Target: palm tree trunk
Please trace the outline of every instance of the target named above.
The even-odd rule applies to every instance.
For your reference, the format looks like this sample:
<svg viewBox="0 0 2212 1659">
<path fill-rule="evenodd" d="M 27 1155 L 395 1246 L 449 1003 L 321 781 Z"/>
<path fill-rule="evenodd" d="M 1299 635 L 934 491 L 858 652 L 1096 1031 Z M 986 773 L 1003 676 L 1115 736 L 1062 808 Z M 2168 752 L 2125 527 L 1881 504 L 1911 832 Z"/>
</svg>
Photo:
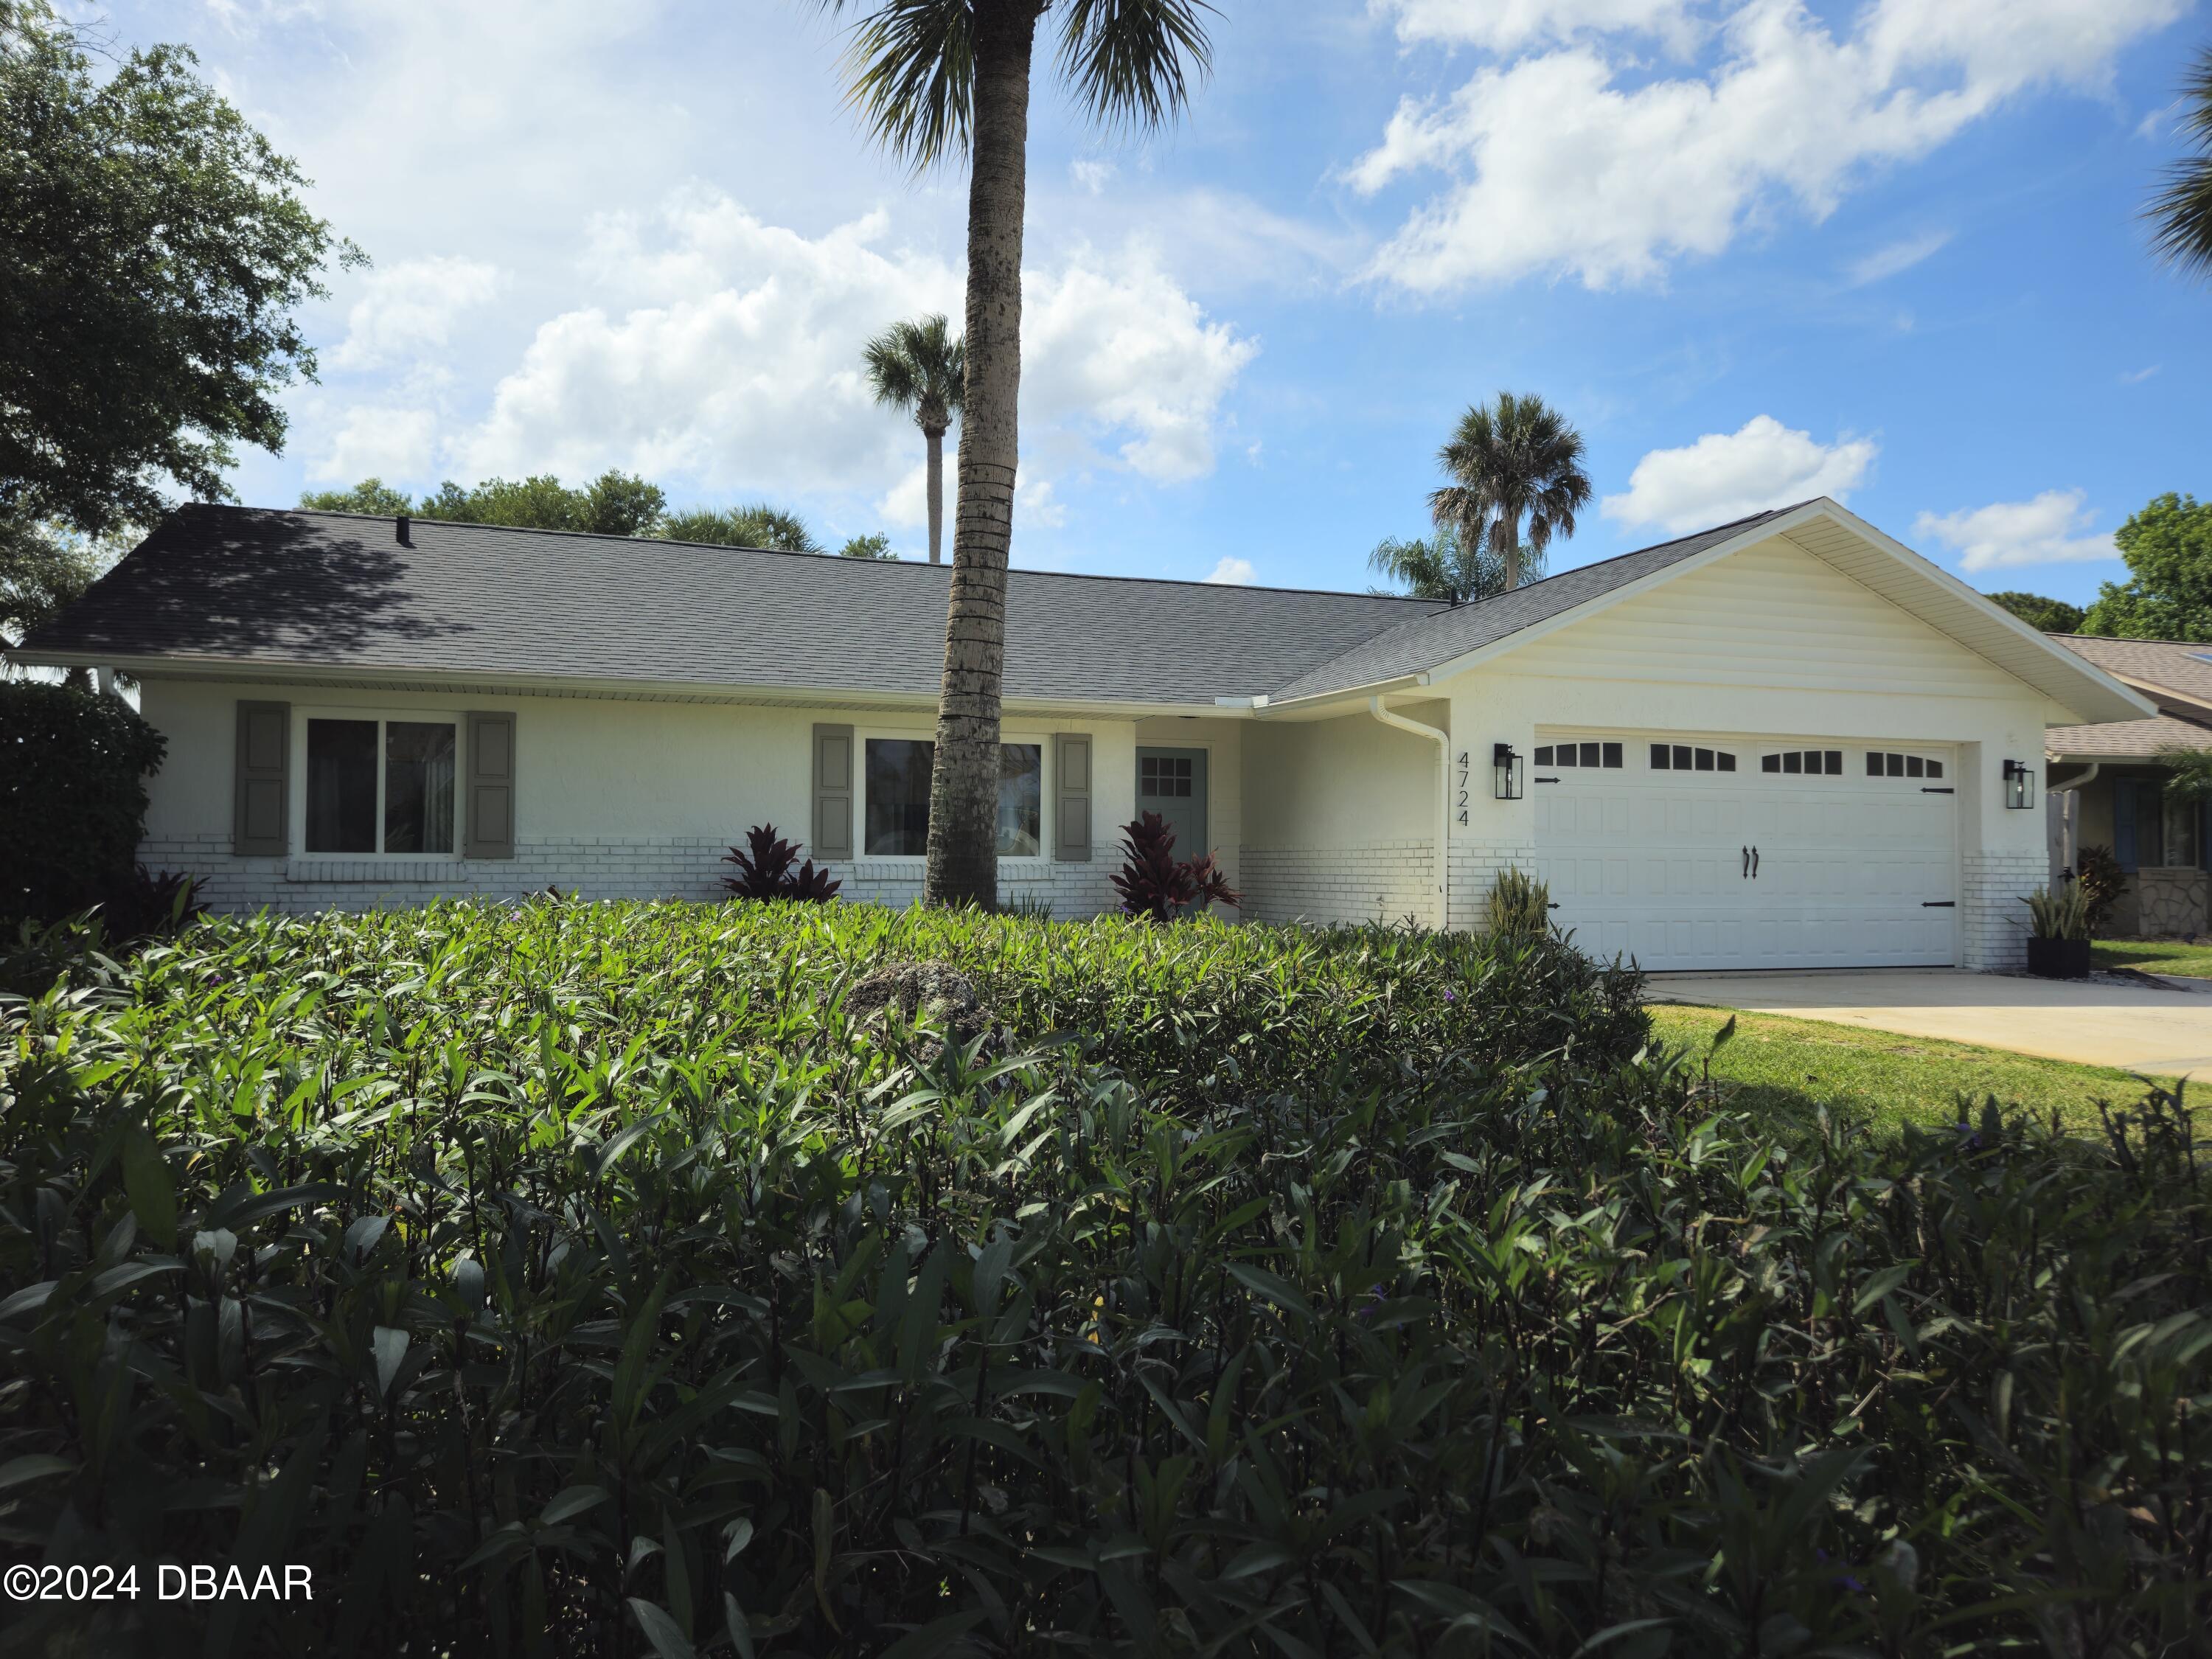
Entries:
<svg viewBox="0 0 2212 1659">
<path fill-rule="evenodd" d="M 965 322 L 966 394 L 959 447 L 954 550 L 927 848 L 925 902 L 934 906 L 995 905 L 997 896 L 997 826 L 1006 581 L 1017 467 L 1022 262 L 1028 104 L 1034 35 L 1043 0 L 975 0 L 973 22 L 974 98 Z"/>
<path fill-rule="evenodd" d="M 1497 546 L 1503 566 L 1504 591 L 1510 593 L 1521 585 L 1522 551 L 1517 514 L 1510 517 L 1501 515 L 1497 521 Z"/>
<path fill-rule="evenodd" d="M 943 496 L 943 467 L 942 449 L 944 429 L 926 429 L 927 513 L 929 560 L 933 564 L 942 563 Z"/>
</svg>

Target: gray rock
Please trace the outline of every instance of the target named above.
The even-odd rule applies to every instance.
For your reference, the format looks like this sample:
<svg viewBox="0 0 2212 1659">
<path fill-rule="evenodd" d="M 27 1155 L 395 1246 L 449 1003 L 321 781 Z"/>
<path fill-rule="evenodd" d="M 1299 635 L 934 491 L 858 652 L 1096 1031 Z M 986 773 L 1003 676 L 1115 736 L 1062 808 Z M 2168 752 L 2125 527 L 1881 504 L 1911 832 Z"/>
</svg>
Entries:
<svg viewBox="0 0 2212 1659">
<path fill-rule="evenodd" d="M 925 1017 L 964 1045 L 991 1026 L 991 1012 L 983 1005 L 971 980 L 957 969 L 941 962 L 888 963 L 869 971 L 847 992 L 844 1006 L 857 1025 L 882 1031 L 886 1024 L 885 1009 L 896 1009 L 902 1020 L 910 1023 Z M 922 1059 L 933 1060 L 942 1046 L 933 1040 L 923 1044 Z"/>
</svg>

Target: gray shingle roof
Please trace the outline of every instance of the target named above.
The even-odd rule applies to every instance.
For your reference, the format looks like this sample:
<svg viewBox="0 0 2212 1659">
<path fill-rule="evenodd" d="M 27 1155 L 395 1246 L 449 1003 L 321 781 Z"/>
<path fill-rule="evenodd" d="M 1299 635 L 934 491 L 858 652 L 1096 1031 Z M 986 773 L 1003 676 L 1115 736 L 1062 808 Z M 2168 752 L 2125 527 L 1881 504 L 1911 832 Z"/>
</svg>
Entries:
<svg viewBox="0 0 2212 1659">
<path fill-rule="evenodd" d="M 1696 555 L 1753 526 L 1796 510 L 1797 504 L 1755 514 L 1681 538 L 1573 569 L 1488 599 L 1407 621 L 1314 666 L 1271 694 L 1276 702 L 1341 691 L 1429 670 Z"/>
<path fill-rule="evenodd" d="M 85 597 L 23 647 L 20 655 L 186 656 L 280 665 L 422 672 L 458 671 L 591 679 L 935 695 L 939 686 L 949 567 L 414 520 L 410 547 L 398 544 L 392 519 L 192 504 L 178 509 Z M 1437 611 L 1435 602 L 1390 597 L 1015 571 L 1009 577 L 1005 696 L 1018 698 L 1194 704 L 1264 692 L 1395 624 Z"/>
<path fill-rule="evenodd" d="M 414 520 L 410 546 L 398 544 L 390 518 L 192 504 L 178 509 L 86 596 L 17 653 L 125 659 L 171 657 L 283 666 L 933 696 L 939 688 L 949 567 Z M 1568 572 L 1480 603 L 1455 607 L 1399 597 L 1018 571 L 1009 573 L 1005 696 L 1010 700 L 1192 704 L 1266 694 L 1274 702 L 1343 691 L 1427 670 L 1686 559 L 1792 508 L 1783 508 Z"/>
<path fill-rule="evenodd" d="M 2212 643 L 2142 640 L 2082 635 L 2052 635 L 2053 641 L 2116 676 L 2172 692 L 2179 698 L 2212 707 Z"/>
</svg>

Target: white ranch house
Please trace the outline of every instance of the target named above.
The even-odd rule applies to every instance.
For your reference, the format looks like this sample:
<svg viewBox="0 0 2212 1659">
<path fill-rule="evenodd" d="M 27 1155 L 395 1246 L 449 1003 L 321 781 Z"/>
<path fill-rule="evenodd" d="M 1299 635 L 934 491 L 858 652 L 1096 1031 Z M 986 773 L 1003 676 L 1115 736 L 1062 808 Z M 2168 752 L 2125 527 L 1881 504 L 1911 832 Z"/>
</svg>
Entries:
<svg viewBox="0 0 2212 1659">
<path fill-rule="evenodd" d="M 1583 945 L 1658 969 L 1904 965 L 2011 968 L 2023 957 L 2021 896 L 2047 878 L 2045 818 L 2036 789 L 2047 729 L 2143 719 L 2151 702 L 1826 498 L 1588 566 L 1477 605 L 1018 571 L 1009 578 L 1001 896 L 1043 900 L 1063 919 L 1110 909 L 1120 826 L 1146 808 L 1169 817 L 1186 848 L 1215 849 L 1252 919 L 1477 924 L 1494 874 L 1510 866 L 1538 872 Z M 750 824 L 772 822 L 843 879 L 843 897 L 902 905 L 920 896 L 928 760 L 949 571 L 939 567 L 329 514 L 184 507 L 19 656 L 28 663 L 115 668 L 134 676 L 169 756 L 151 788 L 145 863 L 195 873 L 219 908 L 412 903 L 441 894 L 714 897 L 725 851 Z"/>
</svg>

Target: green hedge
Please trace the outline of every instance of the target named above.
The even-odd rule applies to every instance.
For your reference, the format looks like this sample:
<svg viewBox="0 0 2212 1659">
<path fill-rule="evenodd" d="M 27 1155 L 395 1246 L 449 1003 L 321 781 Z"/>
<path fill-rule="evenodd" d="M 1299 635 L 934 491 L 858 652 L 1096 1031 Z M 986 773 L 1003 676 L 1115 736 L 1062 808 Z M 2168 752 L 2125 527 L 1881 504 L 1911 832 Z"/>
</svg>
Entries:
<svg viewBox="0 0 2212 1659">
<path fill-rule="evenodd" d="M 125 1652 L 583 1654 L 1705 1654 L 2186 1651 L 2207 1619 L 2212 1262 L 2202 1151 L 2179 1103 L 2155 1095 L 2087 1146 L 1989 1109 L 1954 1132 L 1778 1137 L 1738 1116 L 1682 1062 L 1648 1054 L 1633 987 L 1550 941 L 1507 948 L 1397 933 L 1036 923 L 818 908 L 539 905 L 212 924 L 5 1008 L 0 1108 L 0 1340 L 17 1381 L 0 1395 L 0 1538 L 33 1559 L 313 1567 L 315 1601 L 33 1607 L 24 1639 Z M 872 963 L 933 956 L 975 969 L 1012 1036 L 970 1053 L 847 1019 L 841 999 Z"/>
<path fill-rule="evenodd" d="M 148 803 L 143 778 L 160 768 L 166 740 L 121 699 L 54 684 L 25 680 L 0 680 L 0 931 L 11 935 L 24 919 L 46 923 L 132 890 L 135 856 Z"/>
</svg>

